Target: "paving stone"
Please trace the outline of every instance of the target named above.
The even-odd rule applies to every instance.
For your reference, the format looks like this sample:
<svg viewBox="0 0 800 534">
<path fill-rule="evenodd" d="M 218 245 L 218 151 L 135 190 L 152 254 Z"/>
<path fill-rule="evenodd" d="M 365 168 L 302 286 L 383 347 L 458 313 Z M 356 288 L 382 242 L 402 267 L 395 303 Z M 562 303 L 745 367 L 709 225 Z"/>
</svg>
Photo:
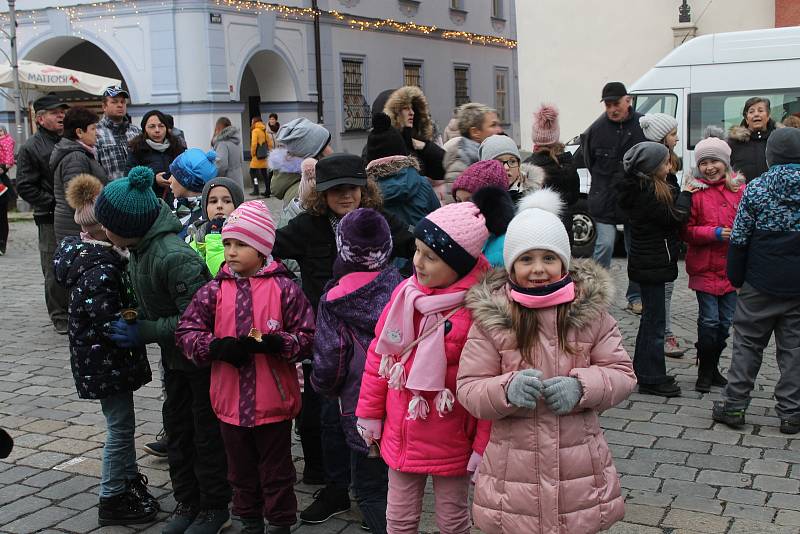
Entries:
<svg viewBox="0 0 800 534">
<path fill-rule="evenodd" d="M 657 491 L 660 486 L 662 481 L 660 479 L 648 476 L 625 475 L 620 478 L 621 487 L 631 489 L 647 490 L 652 491 Z"/>
<path fill-rule="evenodd" d="M 760 458 L 762 455 L 762 449 L 758 448 L 750 448 L 736 445 L 714 444 L 710 451 L 713 456 L 731 456 L 737 458 Z"/>
<path fill-rule="evenodd" d="M 709 485 L 739 487 L 749 487 L 752 481 L 750 476 L 738 473 L 734 473 L 712 470 L 702 470 L 697 478 L 697 482 L 711 484 Z"/>
<path fill-rule="evenodd" d="M 766 449 L 763 454 L 764 459 L 771 460 L 776 460 L 785 462 L 790 463 L 800 463 L 800 455 L 797 451 L 791 450 L 786 450 Z"/>
<path fill-rule="evenodd" d="M 604 432 L 606 438 L 609 443 L 639 447 L 648 447 L 652 446 L 656 439 L 655 437 L 618 431 L 611 430 Z"/>
<path fill-rule="evenodd" d="M 52 436 L 34 433 L 27 433 L 22 435 L 14 437 L 14 444 L 15 446 L 31 448 L 38 448 L 42 445 L 55 440 L 56 438 Z"/>
<path fill-rule="evenodd" d="M 51 468 L 71 458 L 71 456 L 65 454 L 54 452 L 39 452 L 18 460 L 18 463 L 25 465 L 47 469 L 47 468 Z"/>
<path fill-rule="evenodd" d="M 707 442 L 676 438 L 660 437 L 653 446 L 655 448 L 664 449 L 687 452 L 702 453 L 706 453 L 711 449 L 712 444 Z"/>
<path fill-rule="evenodd" d="M 684 464 L 688 456 L 687 452 L 659 449 L 653 449 L 635 448 L 631 457 L 631 459 L 662 463 L 667 463 Z"/>
<path fill-rule="evenodd" d="M 23 484 L 37 488 L 43 488 L 49 486 L 69 477 L 69 474 L 53 470 L 47 470 L 26 479 L 22 481 Z"/>
<path fill-rule="evenodd" d="M 675 496 L 664 493 L 649 491 L 632 489 L 627 492 L 626 502 L 651 506 L 661 507 L 666 509 L 671 503 Z"/>
<path fill-rule="evenodd" d="M 744 473 L 761 474 L 783 477 L 787 474 L 789 466 L 787 463 L 773 460 L 765 460 L 753 459 L 746 462 L 743 469 Z"/>
<path fill-rule="evenodd" d="M 665 480 L 661 488 L 662 493 L 678 496 L 683 495 L 711 498 L 716 497 L 717 489 L 705 483 L 671 480 Z"/>
<path fill-rule="evenodd" d="M 727 431 L 709 430 L 687 428 L 682 435 L 683 439 L 705 441 L 716 443 L 723 443 L 731 445 L 738 444 L 742 434 Z"/>
<path fill-rule="evenodd" d="M 718 500 L 753 505 L 763 505 L 767 498 L 767 494 L 764 492 L 755 490 L 729 487 L 723 487 L 718 494 Z"/>
<path fill-rule="evenodd" d="M 45 498 L 58 500 L 63 499 L 84 491 L 98 484 L 98 480 L 94 478 L 81 476 L 74 476 L 66 480 L 51 486 L 40 492 L 38 495 Z"/>
<path fill-rule="evenodd" d="M 41 419 L 30 423 L 20 428 L 22 430 L 29 432 L 44 434 L 48 434 L 57 430 L 62 429 L 68 425 L 62 421 L 46 419 Z"/>
<path fill-rule="evenodd" d="M 691 454 L 688 459 L 686 465 L 706 469 L 710 469 L 726 471 L 732 471 L 736 472 L 740 471 L 744 460 L 727 456 L 716 456 L 712 454 Z"/>
<path fill-rule="evenodd" d="M 789 509 L 797 511 L 800 511 L 800 495 L 795 495 L 783 493 L 773 493 L 766 505 L 768 506 L 780 509 Z"/>
<path fill-rule="evenodd" d="M 774 436 L 767 437 L 759 435 L 743 435 L 741 445 L 748 447 L 757 447 L 771 449 L 784 449 L 788 443 L 788 439 L 773 437 Z"/>
<path fill-rule="evenodd" d="M 772 492 L 797 494 L 800 490 L 800 480 L 782 478 L 764 475 L 759 475 L 755 477 L 752 485 L 753 489 L 757 489 Z"/>
<path fill-rule="evenodd" d="M 653 417 L 653 412 L 649 410 L 644 410 L 628 408 L 624 409 L 618 407 L 612 408 L 603 412 L 603 417 L 608 417 L 617 418 L 629 421 L 650 421 Z"/>
<path fill-rule="evenodd" d="M 690 481 L 694 480 L 698 470 L 694 468 L 674 465 L 667 464 L 663 464 L 658 467 L 653 475 L 654 477 L 662 479 L 669 479 Z"/>
<path fill-rule="evenodd" d="M 20 517 L 49 506 L 51 505 L 50 501 L 33 495 L 30 495 L 6 504 L 0 507 L 0 525 L 5 525 L 15 520 Z"/>
<path fill-rule="evenodd" d="M 90 450 L 95 449 L 99 446 L 95 443 L 83 440 L 68 438 L 61 438 L 41 446 L 39 449 L 60 452 L 71 455 L 80 455 Z"/>
<path fill-rule="evenodd" d="M 791 510 L 779 510 L 775 518 L 775 523 L 782 525 L 789 525 L 797 527 L 800 527 L 800 512 L 795 511 Z"/>
<path fill-rule="evenodd" d="M 77 513 L 73 510 L 56 506 L 49 506 L 17 520 L 9 524 L 4 525 L 4 531 L 11 533 L 30 533 L 37 532 L 45 528 L 50 527 L 76 514 Z"/>
<path fill-rule="evenodd" d="M 641 434 L 646 434 L 651 436 L 670 437 L 674 438 L 680 435 L 684 428 L 676 426 L 664 424 L 644 422 L 632 422 L 626 427 L 626 431 Z"/>
<path fill-rule="evenodd" d="M 98 506 L 99 496 L 95 493 L 82 492 L 84 493 L 79 493 L 59 503 L 59 506 L 81 511 L 89 509 Z"/>
<path fill-rule="evenodd" d="M 729 503 L 726 504 L 723 516 L 739 517 L 767 523 L 770 523 L 775 515 L 776 510 L 773 508 L 736 503 Z"/>
<path fill-rule="evenodd" d="M 653 526 L 658 525 L 664 515 L 665 511 L 663 508 L 629 503 L 625 507 L 625 519 L 630 522 Z"/>
<path fill-rule="evenodd" d="M 797 534 L 797 530 L 793 527 L 773 524 L 766 524 L 762 522 L 758 522 L 747 519 L 739 518 L 734 518 L 731 528 L 728 530 L 728 534 Z"/>
<path fill-rule="evenodd" d="M 703 533 L 718 534 L 726 531 L 730 523 L 730 519 L 716 515 L 691 511 L 687 510 L 674 509 L 669 511 L 661 525 L 674 528 L 680 528 Z"/>
<path fill-rule="evenodd" d="M 12 484 L 36 475 L 42 472 L 43 470 L 25 466 L 15 466 L 3 472 L 2 477 L 2 483 L 8 484 Z"/>
<path fill-rule="evenodd" d="M 614 462 L 617 471 L 621 474 L 628 474 L 649 476 L 652 473 L 656 466 L 656 462 L 649 462 L 625 459 L 619 459 Z"/>
<path fill-rule="evenodd" d="M 617 459 L 628 458 L 633 450 L 633 447 L 623 445 L 613 444 L 609 444 L 609 448 L 612 454 L 613 458 Z"/>
<path fill-rule="evenodd" d="M 25 486 L 17 484 L 11 484 L 0 488 L 0 506 L 3 506 L 11 502 L 36 492 L 37 488 Z"/>
<path fill-rule="evenodd" d="M 675 414 L 665 413 L 659 413 L 653 417 L 652 422 L 673 425 L 677 425 L 683 427 L 689 427 L 701 429 L 709 429 L 713 424 L 713 420 L 709 418 L 703 418 L 691 416 L 679 413 Z"/>
<path fill-rule="evenodd" d="M 720 515 L 723 509 L 723 504 L 720 500 L 703 498 L 695 496 L 677 495 L 671 505 L 673 508 Z"/>
</svg>

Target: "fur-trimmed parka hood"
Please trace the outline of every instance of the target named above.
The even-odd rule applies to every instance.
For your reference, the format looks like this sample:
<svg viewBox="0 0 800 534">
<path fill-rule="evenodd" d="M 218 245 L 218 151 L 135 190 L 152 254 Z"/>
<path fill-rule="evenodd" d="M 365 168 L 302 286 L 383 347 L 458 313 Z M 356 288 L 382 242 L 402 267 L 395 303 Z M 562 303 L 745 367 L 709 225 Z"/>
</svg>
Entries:
<svg viewBox="0 0 800 534">
<path fill-rule="evenodd" d="M 776 124 L 773 119 L 770 118 L 767 124 L 767 129 L 762 131 L 753 132 L 744 125 L 734 126 L 729 130 L 728 139 L 738 142 L 745 143 L 750 141 L 755 133 L 759 139 L 767 139 L 772 131 L 777 127 L 781 127 L 783 125 Z"/>
<path fill-rule="evenodd" d="M 403 131 L 403 125 L 401 119 L 401 110 L 410 105 L 414 111 L 414 116 L 412 130 L 412 137 L 421 141 L 431 141 L 433 138 L 433 125 L 427 100 L 424 94 L 420 88 L 415 86 L 404 86 L 394 91 L 389 98 L 386 103 L 383 111 L 390 117 L 393 127 L 399 130 Z"/>
<path fill-rule="evenodd" d="M 717 184 L 715 183 L 704 180 L 702 176 L 698 176 L 699 170 L 700 169 L 694 168 L 695 175 L 686 177 L 687 184 L 700 190 L 706 189 Z M 730 190 L 736 192 L 745 183 L 743 177 L 734 172 L 728 172 L 724 181 L 725 186 Z"/>
<path fill-rule="evenodd" d="M 302 158 L 290 155 L 285 147 L 281 147 L 270 151 L 268 159 L 270 168 L 279 172 L 301 174 L 301 165 L 304 158 Z"/>
<path fill-rule="evenodd" d="M 394 175 L 408 168 L 413 168 L 420 173 L 420 165 L 418 160 L 413 156 L 390 156 L 385 158 L 381 158 L 370 163 L 367 167 L 367 173 L 368 177 L 378 180 Z"/>
<path fill-rule="evenodd" d="M 577 259 L 572 262 L 570 273 L 575 285 L 576 296 L 574 301 L 569 304 L 568 320 L 569 328 L 578 330 L 585 328 L 607 311 L 614 295 L 614 287 L 609 272 L 591 259 Z M 474 286 L 468 292 L 465 300 L 467 308 L 471 310 L 474 319 L 487 333 L 511 331 L 511 318 L 508 298 L 503 290 L 508 280 L 508 273 L 503 268 L 490 271 Z"/>
</svg>

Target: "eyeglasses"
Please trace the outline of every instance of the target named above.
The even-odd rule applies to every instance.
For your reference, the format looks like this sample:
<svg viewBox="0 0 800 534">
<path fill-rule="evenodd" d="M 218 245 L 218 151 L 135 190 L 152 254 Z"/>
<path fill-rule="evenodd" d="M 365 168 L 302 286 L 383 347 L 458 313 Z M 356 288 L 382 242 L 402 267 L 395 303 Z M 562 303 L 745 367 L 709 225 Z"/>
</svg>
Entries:
<svg viewBox="0 0 800 534">
<path fill-rule="evenodd" d="M 509 160 L 505 161 L 501 161 L 501 162 L 505 168 L 510 169 L 516 168 L 519 167 L 520 163 L 516 158 Z"/>
<path fill-rule="evenodd" d="M 108 87 L 104 90 L 103 96 L 108 97 L 115 97 L 122 94 L 123 95 L 128 96 L 127 90 L 123 89 L 121 85 L 116 85 Z"/>
</svg>

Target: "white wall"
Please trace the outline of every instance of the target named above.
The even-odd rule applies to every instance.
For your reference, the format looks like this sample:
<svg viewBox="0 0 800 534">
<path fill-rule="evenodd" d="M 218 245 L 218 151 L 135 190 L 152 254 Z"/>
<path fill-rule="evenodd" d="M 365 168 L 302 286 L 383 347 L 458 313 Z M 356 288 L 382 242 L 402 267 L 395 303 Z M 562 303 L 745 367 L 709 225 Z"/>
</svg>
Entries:
<svg viewBox="0 0 800 534">
<path fill-rule="evenodd" d="M 583 131 L 603 110 L 600 100 L 601 88 L 607 81 L 620 80 L 629 86 L 673 48 L 672 26 L 677 25 L 679 0 L 626 0 L 612 4 L 587 0 L 539 0 L 517 2 L 517 32 L 519 47 L 519 80 L 522 147 L 529 149 L 532 114 L 541 102 L 554 102 L 560 110 L 562 140 L 566 141 Z M 703 34 L 774 27 L 775 0 L 690 0 L 693 21 L 698 27 L 698 35 Z"/>
</svg>

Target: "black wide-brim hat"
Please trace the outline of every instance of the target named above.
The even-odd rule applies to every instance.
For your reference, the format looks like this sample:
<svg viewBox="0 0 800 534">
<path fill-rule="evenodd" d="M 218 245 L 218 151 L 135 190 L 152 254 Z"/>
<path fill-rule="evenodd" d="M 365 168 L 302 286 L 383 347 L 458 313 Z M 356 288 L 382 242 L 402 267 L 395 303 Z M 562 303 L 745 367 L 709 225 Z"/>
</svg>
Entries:
<svg viewBox="0 0 800 534">
<path fill-rule="evenodd" d="M 316 182 L 315 188 L 319 193 L 341 185 L 351 185 L 361 187 L 367 186 L 367 175 L 363 160 L 360 156 L 342 153 L 333 154 L 318 161 L 315 168 Z"/>
</svg>

